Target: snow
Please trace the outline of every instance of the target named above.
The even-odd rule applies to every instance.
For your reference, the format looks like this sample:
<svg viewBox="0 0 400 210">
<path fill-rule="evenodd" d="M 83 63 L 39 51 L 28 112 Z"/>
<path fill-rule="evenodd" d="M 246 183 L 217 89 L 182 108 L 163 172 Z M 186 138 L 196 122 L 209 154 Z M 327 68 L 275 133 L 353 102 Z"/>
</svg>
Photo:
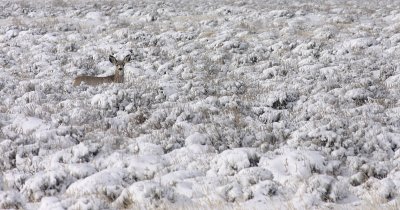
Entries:
<svg viewBox="0 0 400 210">
<path fill-rule="evenodd" d="M 251 166 L 254 165 L 258 158 L 255 152 L 251 150 L 247 149 L 235 149 L 231 150 L 226 150 L 224 151 L 213 159 L 210 165 L 211 165 L 212 171 L 209 172 L 210 175 L 214 175 L 214 173 L 221 176 L 231 176 L 242 170 Z"/>
<path fill-rule="evenodd" d="M 185 144 L 186 146 L 193 145 L 197 144 L 204 145 L 207 143 L 207 136 L 203 134 L 201 134 L 197 132 L 194 133 L 186 138 L 185 140 Z"/>
<path fill-rule="evenodd" d="M 79 180 L 71 184 L 66 190 L 66 194 L 72 196 L 80 197 L 86 195 L 99 194 L 103 194 L 106 196 L 114 197 L 114 198 L 120 194 L 124 185 L 126 185 L 124 179 L 126 175 L 126 171 L 122 170 L 106 169 L 82 179 Z"/>
<path fill-rule="evenodd" d="M 156 1 L 79 1 L 48 0 L 44 1 L 0 0 L 0 209 L 238 209 L 386 209 L 396 209 L 400 200 L 400 123 L 399 119 L 400 109 L 400 8 L 397 1 L 374 2 L 329 0 L 317 3 L 305 0 L 295 0 L 288 3 L 276 0 L 266 1 L 178 0 Z M 110 54 L 120 59 L 129 54 L 133 59 L 125 65 L 124 83 L 72 86 L 73 79 L 79 75 L 109 76 L 115 69 L 108 59 Z"/>
<path fill-rule="evenodd" d="M 5 209 L 21 209 L 25 207 L 25 202 L 19 193 L 15 191 L 1 191 L 0 194 L 0 208 Z"/>
<path fill-rule="evenodd" d="M 44 210 L 49 209 L 60 210 L 64 209 L 64 208 L 57 197 L 44 197 L 41 201 L 40 207 L 37 209 Z"/>
</svg>

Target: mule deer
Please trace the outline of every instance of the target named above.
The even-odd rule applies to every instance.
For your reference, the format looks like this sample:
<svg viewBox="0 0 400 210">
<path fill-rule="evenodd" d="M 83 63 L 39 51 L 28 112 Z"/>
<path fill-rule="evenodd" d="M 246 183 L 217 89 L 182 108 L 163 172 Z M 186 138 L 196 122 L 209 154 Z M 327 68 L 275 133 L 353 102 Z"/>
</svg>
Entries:
<svg viewBox="0 0 400 210">
<path fill-rule="evenodd" d="M 74 79 L 73 86 L 77 86 L 83 83 L 94 86 L 99 85 L 105 83 L 123 83 L 124 81 L 124 68 L 125 64 L 131 60 L 131 55 L 127 55 L 123 60 L 117 60 L 114 56 L 110 55 L 109 57 L 109 61 L 116 66 L 115 71 L 113 75 L 108 76 L 104 77 L 88 76 L 79 76 Z"/>
</svg>

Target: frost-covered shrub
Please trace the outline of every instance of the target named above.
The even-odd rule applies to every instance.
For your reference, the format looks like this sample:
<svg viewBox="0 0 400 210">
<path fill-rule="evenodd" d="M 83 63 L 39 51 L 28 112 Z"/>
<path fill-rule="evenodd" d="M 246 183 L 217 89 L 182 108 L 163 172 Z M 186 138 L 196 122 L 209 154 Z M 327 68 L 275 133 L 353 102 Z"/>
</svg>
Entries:
<svg viewBox="0 0 400 210">
<path fill-rule="evenodd" d="M 139 139 L 138 146 L 138 154 L 141 155 L 160 155 L 164 154 L 164 152 L 163 148 L 159 145 L 154 144 L 145 142 L 140 142 L 140 140 Z"/>
<path fill-rule="evenodd" d="M 385 80 L 385 85 L 390 88 L 393 87 L 399 86 L 398 82 L 400 79 L 400 74 L 396 74 L 398 75 L 394 75 L 389 77 Z"/>
<path fill-rule="evenodd" d="M 40 104 L 46 97 L 42 92 L 36 91 L 31 91 L 26 93 L 16 100 L 16 103 L 21 104 L 34 103 L 38 103 Z"/>
<path fill-rule="evenodd" d="M 75 210 L 82 210 L 101 209 L 109 209 L 110 207 L 107 202 L 106 202 L 100 198 L 99 198 L 95 196 L 84 196 L 86 197 L 77 198 L 77 199 L 72 201 L 68 206 L 68 209 Z"/>
<path fill-rule="evenodd" d="M 273 108 L 266 107 L 263 112 L 259 117 L 260 121 L 264 123 L 270 123 L 279 122 L 281 120 L 282 112 L 280 110 L 276 110 Z"/>
<path fill-rule="evenodd" d="M 214 159 L 212 160 L 211 165 L 211 170 L 208 172 L 210 175 L 215 174 L 224 176 L 225 175 L 231 176 L 234 175 L 243 169 L 251 167 L 257 166 L 259 158 L 253 149 L 236 148 L 238 149 L 226 150 L 220 154 Z"/>
<path fill-rule="evenodd" d="M 252 186 L 251 189 L 253 193 L 254 198 L 256 199 L 260 197 L 265 197 L 265 196 L 269 197 L 274 196 L 279 194 L 279 185 L 275 182 L 271 180 L 264 180 L 266 181 L 262 181 Z"/>
<path fill-rule="evenodd" d="M 165 127 L 165 121 L 168 115 L 169 114 L 165 111 L 167 110 L 160 110 L 152 113 L 146 121 L 146 122 L 145 126 L 151 129 L 160 129 L 164 127 Z"/>
<path fill-rule="evenodd" d="M 172 187 L 178 187 L 180 182 L 184 186 L 186 183 L 186 181 L 185 180 L 201 176 L 203 174 L 197 171 L 187 170 L 179 170 L 167 174 L 161 177 L 161 184 L 165 185 L 166 186 L 170 185 Z"/>
<path fill-rule="evenodd" d="M 385 178 L 385 179 L 379 181 L 373 180 L 375 181 L 372 185 L 373 190 L 372 193 L 377 195 L 382 201 L 388 201 L 392 199 L 398 194 L 398 189 L 397 191 L 396 186 L 393 181 L 393 180 L 389 178 Z"/>
<path fill-rule="evenodd" d="M 85 163 L 79 163 L 75 164 L 68 164 L 66 167 L 66 171 L 73 177 L 77 179 L 82 179 L 87 177 L 97 172 L 97 170 L 91 164 Z"/>
<path fill-rule="evenodd" d="M 232 61 L 233 61 L 236 67 L 246 66 L 253 65 L 263 60 L 264 60 L 264 56 L 262 54 L 258 53 L 252 53 L 250 54 L 237 54 L 233 55 Z"/>
<path fill-rule="evenodd" d="M 75 67 L 76 67 L 81 70 L 80 71 L 79 74 L 86 75 L 92 75 L 96 73 L 95 71 L 96 69 L 96 62 L 93 57 L 94 56 L 87 56 L 85 57 L 73 57 L 72 60 L 73 63 Z"/>
<path fill-rule="evenodd" d="M 350 178 L 350 184 L 354 186 L 357 186 L 363 183 L 367 180 L 368 176 L 363 172 L 357 172 L 359 173 L 353 174 Z"/>
<path fill-rule="evenodd" d="M 157 208 L 164 203 L 170 203 L 175 201 L 175 193 L 173 189 L 169 187 L 164 186 L 159 183 L 152 181 L 140 181 L 142 182 L 137 182 L 133 184 L 129 187 L 123 190 L 123 191 L 113 204 L 119 208 L 131 208 L 134 206 L 141 208 Z"/>
<path fill-rule="evenodd" d="M 193 134 L 189 136 L 185 139 L 185 145 L 189 145 L 198 144 L 202 145 L 209 144 L 208 136 L 204 134 L 201 134 L 196 132 L 196 133 Z"/>
<path fill-rule="evenodd" d="M 372 37 L 366 37 L 362 38 L 354 39 L 347 41 L 346 40 L 343 44 L 343 47 L 349 50 L 361 50 L 372 46 L 378 43 L 377 40 Z"/>
<path fill-rule="evenodd" d="M 398 196 L 399 134 L 399 37 L 400 25 L 396 2 L 389 2 L 383 8 L 376 2 L 363 3 L 359 1 L 346 2 L 346 7 L 334 0 L 328 4 L 291 4 L 283 9 L 279 1 L 251 2 L 202 1 L 195 3 L 181 2 L 175 5 L 167 2 L 134 1 L 117 4 L 68 2 L 57 0 L 31 3 L 6 0 L 0 7 L 0 16 L 7 19 L 0 27 L 0 168 L 1 174 L 0 189 L 5 191 L 0 200 L 15 208 L 74 209 L 168 208 L 172 201 L 178 208 L 193 203 L 212 202 L 211 206 L 229 204 L 228 208 L 237 204 L 250 208 L 269 205 L 275 202 L 288 202 L 296 208 L 337 208 L 337 202 L 344 208 L 363 202 L 370 194 L 385 202 L 393 202 Z M 126 65 L 125 83 L 74 87 L 71 82 L 76 75 L 110 75 L 114 69 L 107 59 L 108 54 L 123 55 L 132 53 L 133 61 Z M 263 11 L 267 4 L 271 11 Z M 24 206 L 25 199 L 30 206 Z"/>
<path fill-rule="evenodd" d="M 306 193 L 310 194 L 310 196 L 321 201 L 322 201 L 326 202 L 331 200 L 329 196 L 331 192 L 333 181 L 334 181 L 332 177 L 323 175 L 315 175 L 310 178 L 309 182 L 304 184 L 303 188 L 299 189 L 305 191 L 300 193 Z"/>
<path fill-rule="evenodd" d="M 56 133 L 58 136 L 69 137 L 73 139 L 77 142 L 79 142 L 82 138 L 84 136 L 84 132 L 82 128 L 77 127 L 65 126 L 59 126 L 56 131 Z M 65 118 L 57 121 L 58 122 L 68 121 L 69 118 Z"/>
<path fill-rule="evenodd" d="M 35 91 L 35 83 L 32 81 L 23 81 L 19 82 L 19 83 L 17 87 L 17 91 L 22 94 L 33 91 Z"/>
<path fill-rule="evenodd" d="M 263 68 L 262 75 L 260 76 L 262 76 L 266 79 L 273 79 L 274 77 L 281 76 L 285 76 L 286 74 L 285 70 L 280 66 L 270 66 L 272 67 L 266 66 L 264 70 Z"/>
<path fill-rule="evenodd" d="M 218 188 L 217 190 L 226 201 L 231 202 L 236 202 L 245 201 L 250 199 L 253 198 L 253 194 L 251 190 L 247 188 L 243 188 L 239 183 L 235 182 L 234 182 Z"/>
<path fill-rule="evenodd" d="M 210 169 L 210 165 L 205 163 L 209 163 L 215 156 L 215 150 L 213 147 L 206 145 L 201 145 L 195 144 L 175 149 L 164 156 L 173 164 L 171 168 L 175 170 L 179 170 L 200 171 L 204 173 Z"/>
<path fill-rule="evenodd" d="M 273 174 L 268 170 L 264 168 L 256 167 L 249 167 L 251 168 L 246 168 L 239 171 L 240 172 L 234 176 L 238 179 L 238 180 L 242 186 L 250 186 L 266 180 L 272 180 L 273 178 Z"/>
<path fill-rule="evenodd" d="M 69 184 L 73 181 L 69 175 L 63 170 L 53 170 L 55 171 L 42 172 L 38 173 L 32 177 L 28 178 L 24 184 L 21 190 L 23 194 L 29 201 L 34 202 L 40 201 L 42 197 L 47 196 L 52 196 L 56 195 L 65 191 Z"/>
<path fill-rule="evenodd" d="M 276 91 L 271 93 L 267 96 L 266 102 L 265 100 L 265 105 L 274 109 L 286 109 L 290 107 L 290 103 L 296 101 L 298 97 L 298 93 L 294 92 L 281 92 Z"/>
<path fill-rule="evenodd" d="M 281 154 L 273 158 L 261 157 L 258 166 L 261 167 L 266 168 L 271 171 L 273 175 L 275 180 L 281 182 L 285 182 L 285 180 L 298 178 L 299 179 L 307 179 L 315 173 L 323 173 L 326 169 L 326 162 L 324 158 L 320 152 L 312 151 L 303 152 L 293 151 L 280 151 Z"/>
<path fill-rule="evenodd" d="M 350 186 L 347 180 L 346 180 L 342 178 L 337 180 L 333 183 L 331 191 L 329 195 L 329 201 L 332 202 L 337 202 L 347 198 L 351 195 L 351 191 L 349 190 Z"/>
<path fill-rule="evenodd" d="M 127 175 L 125 170 L 115 169 L 110 169 L 108 170 L 104 170 L 89 176 L 83 179 L 81 179 L 73 183 L 67 188 L 66 193 L 69 195 L 77 197 L 88 195 L 96 195 L 100 196 L 101 195 L 107 197 L 111 201 L 115 200 L 119 196 L 126 184 L 124 180 Z"/>
<path fill-rule="evenodd" d="M 237 95 L 244 94 L 246 91 L 246 84 L 243 83 L 245 82 L 238 80 L 240 81 L 236 81 L 235 80 L 231 81 L 227 81 L 222 84 L 220 88 L 222 88 L 219 90 L 221 95 Z"/>
<path fill-rule="evenodd" d="M 305 193 L 308 193 L 320 200 L 326 202 L 336 202 L 347 197 L 349 194 L 349 186 L 345 181 L 343 182 L 336 182 L 332 177 L 323 175 L 317 175 L 310 178 L 309 182 L 303 187 L 307 187 Z"/>
<path fill-rule="evenodd" d="M 41 201 L 38 209 L 41 210 L 45 210 L 49 209 L 60 210 L 65 209 L 65 208 L 57 197 L 43 197 Z"/>
<path fill-rule="evenodd" d="M 70 148 L 59 151 L 52 155 L 51 159 L 50 160 L 51 163 L 57 166 L 61 163 L 79 163 L 88 162 L 92 160 L 94 156 L 98 153 L 100 145 L 95 143 L 89 144 L 88 144 L 81 143 L 77 145 L 74 144 L 70 145 L 69 144 Z M 72 145 L 76 145 L 75 146 L 71 147 Z M 68 139 L 63 139 L 66 140 Z"/>
<path fill-rule="evenodd" d="M 70 161 L 75 162 L 84 162 L 89 161 L 90 158 L 96 155 L 99 149 L 99 145 L 94 144 L 86 145 L 84 143 L 80 143 L 72 148 L 71 152 L 72 156 Z"/>
<path fill-rule="evenodd" d="M 255 141 L 252 146 L 255 147 L 261 147 L 261 149 L 270 149 L 278 145 L 276 145 L 278 138 L 273 134 L 268 132 L 262 131 L 258 131 L 260 132 L 255 133 Z"/>
<path fill-rule="evenodd" d="M 15 146 L 13 146 L 13 144 L 11 140 L 4 140 L 0 142 L 0 170 L 8 170 L 13 168 L 14 167 L 15 167 L 16 150 L 17 150 Z"/>
<path fill-rule="evenodd" d="M 3 179 L 2 183 L 5 189 L 6 188 L 21 191 L 24 185 L 26 180 L 31 176 L 26 173 L 22 172 L 15 169 L 11 170 L 10 170 L 6 173 L 4 173 L 2 179 Z"/>
<path fill-rule="evenodd" d="M 10 110 L 11 113 L 19 114 L 23 114 L 27 116 L 39 118 L 46 118 L 50 116 L 50 113 L 51 109 L 45 105 L 43 103 L 42 105 L 34 103 L 26 103 L 28 104 L 20 103 L 24 105 L 18 106 L 20 105 L 13 106 Z"/>
<path fill-rule="evenodd" d="M 88 123 L 95 122 L 100 119 L 101 119 L 101 114 L 103 113 L 99 110 L 95 109 L 91 109 L 83 107 L 76 107 L 78 108 L 74 108 L 69 112 L 70 120 L 71 123 L 84 124 Z"/>
<path fill-rule="evenodd" d="M 36 117 L 25 117 L 22 115 L 17 115 L 17 116 L 12 123 L 8 125 L 3 127 L 2 130 L 3 134 L 4 134 L 11 139 L 15 139 L 16 138 L 20 135 L 30 135 L 38 131 L 41 131 L 45 129 L 48 125 L 45 124 L 44 121 Z M 26 138 L 28 137 L 24 136 L 19 140 L 23 141 L 27 139 L 31 140 L 32 138 L 33 137 Z"/>
<path fill-rule="evenodd" d="M 0 191 L 0 208 L 3 209 L 26 209 L 25 202 L 21 196 L 20 194 L 15 191 Z"/>
<path fill-rule="evenodd" d="M 98 94 L 93 97 L 91 101 L 91 105 L 96 107 L 97 108 L 103 109 L 107 110 L 108 109 L 112 110 L 116 108 L 117 108 L 117 96 L 114 94 L 109 94 L 106 93 L 102 94 Z"/>
<path fill-rule="evenodd" d="M 361 105 L 365 103 L 368 99 L 369 98 L 373 96 L 373 93 L 370 91 L 364 88 L 355 88 L 357 89 L 353 89 L 346 92 L 345 97 L 350 99 L 354 100 L 357 105 Z"/>
</svg>

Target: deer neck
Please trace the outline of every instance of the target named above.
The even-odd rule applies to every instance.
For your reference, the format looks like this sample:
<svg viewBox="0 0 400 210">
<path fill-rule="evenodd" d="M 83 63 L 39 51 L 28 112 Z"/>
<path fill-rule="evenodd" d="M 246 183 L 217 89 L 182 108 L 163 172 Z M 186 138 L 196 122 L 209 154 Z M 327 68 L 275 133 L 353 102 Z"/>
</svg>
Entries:
<svg viewBox="0 0 400 210">
<path fill-rule="evenodd" d="M 124 81 L 124 75 L 122 74 L 115 73 L 117 74 L 113 75 L 113 78 L 114 82 L 119 83 L 123 83 Z"/>
</svg>

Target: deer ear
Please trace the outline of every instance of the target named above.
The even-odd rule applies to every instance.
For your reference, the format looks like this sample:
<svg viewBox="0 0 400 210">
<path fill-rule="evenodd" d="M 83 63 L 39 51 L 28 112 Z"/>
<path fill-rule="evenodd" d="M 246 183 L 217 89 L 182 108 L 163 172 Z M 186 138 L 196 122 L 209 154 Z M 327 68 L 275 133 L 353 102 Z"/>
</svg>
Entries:
<svg viewBox="0 0 400 210">
<path fill-rule="evenodd" d="M 116 64 L 117 61 L 116 58 L 112 55 L 109 56 L 109 61 L 114 64 Z"/>
<path fill-rule="evenodd" d="M 131 55 L 130 54 L 126 56 L 125 57 L 123 61 L 125 62 L 123 63 L 125 63 L 129 62 L 131 59 Z"/>
</svg>

